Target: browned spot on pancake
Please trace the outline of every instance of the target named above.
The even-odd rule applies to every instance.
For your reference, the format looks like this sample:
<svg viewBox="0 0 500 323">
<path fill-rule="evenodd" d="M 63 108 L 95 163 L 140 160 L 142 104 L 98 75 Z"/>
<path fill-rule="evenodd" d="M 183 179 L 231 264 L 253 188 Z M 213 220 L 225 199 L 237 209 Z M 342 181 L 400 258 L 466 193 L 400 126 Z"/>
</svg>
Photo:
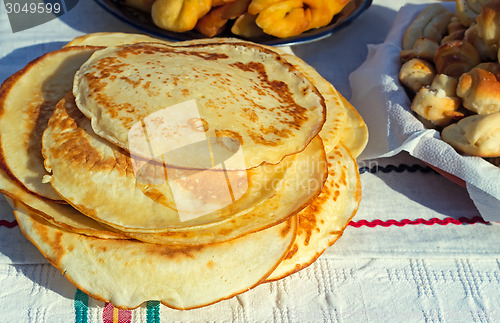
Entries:
<svg viewBox="0 0 500 323">
<path fill-rule="evenodd" d="M 230 229 L 222 229 L 220 230 L 219 230 L 217 234 L 225 236 L 231 233 L 233 231 Z"/>
<path fill-rule="evenodd" d="M 255 111 L 249 108 L 242 108 L 243 113 L 245 117 L 247 117 L 250 121 L 255 122 L 256 122 L 260 119 L 259 118 Z"/>
<path fill-rule="evenodd" d="M 338 201 L 337 200 L 340 195 L 340 191 L 336 190 L 335 190 L 332 196 L 332 198 L 334 201 Z"/>
<path fill-rule="evenodd" d="M 50 120 L 48 126 L 52 132 L 52 136 L 55 143 L 50 148 L 51 157 L 57 159 L 63 158 L 67 160 L 71 163 L 79 166 L 86 165 L 86 167 L 95 171 L 102 171 L 117 170 L 128 176 L 134 176 L 132 162 L 128 154 L 121 149 L 115 151 L 113 157 L 104 157 L 92 144 L 89 140 L 89 135 L 86 131 L 90 130 L 89 122 L 75 106 L 73 95 L 69 95 L 58 103 Z M 87 123 L 87 127 L 83 126 L 82 123 Z"/>
<path fill-rule="evenodd" d="M 286 237 L 292 228 L 293 218 L 291 218 L 286 222 L 286 226 L 283 228 L 282 229 L 280 233 L 282 237 Z"/>
<path fill-rule="evenodd" d="M 158 53 L 173 53 L 180 54 L 188 56 L 194 56 L 202 58 L 206 60 L 211 60 L 226 59 L 229 57 L 225 54 L 221 53 L 200 52 L 192 51 L 188 51 L 184 50 L 179 47 L 165 45 L 161 46 L 148 44 L 132 44 L 134 45 L 125 46 L 117 52 L 118 56 L 125 58 L 130 54 L 135 55 L 154 55 Z"/>
<path fill-rule="evenodd" d="M 215 133 L 216 137 L 229 137 L 234 139 L 238 141 L 240 145 L 243 145 L 243 140 L 242 136 L 238 133 L 230 130 L 215 130 Z"/>
<path fill-rule="evenodd" d="M 207 121 L 205 119 L 195 117 L 197 118 L 192 118 L 188 120 L 188 123 L 191 128 L 196 131 L 201 132 L 205 132 L 209 130 L 209 125 Z"/>
<path fill-rule="evenodd" d="M 298 251 L 298 249 L 299 249 L 297 244 L 295 242 L 292 247 L 288 252 L 284 258 L 285 259 L 292 259 L 294 256 Z"/>
<path fill-rule="evenodd" d="M 39 237 L 42 242 L 50 246 L 52 253 L 47 255 L 50 262 L 56 266 L 60 265 L 61 258 L 65 255 L 65 250 L 61 244 L 63 232 L 59 231 L 55 231 L 53 228 L 47 227 L 51 225 L 42 220 L 40 220 L 44 222 L 39 222 L 38 217 L 30 214 L 31 219 L 30 220 L 32 224 L 33 229 Z"/>
<path fill-rule="evenodd" d="M 240 69 L 246 72 L 253 72 L 257 73 L 259 79 L 260 79 L 262 87 L 273 91 L 278 97 L 282 105 L 278 108 L 285 112 L 288 116 L 292 117 L 292 120 L 285 120 L 287 125 L 296 129 L 299 129 L 302 124 L 309 119 L 306 115 L 307 109 L 296 103 L 290 90 L 287 84 L 279 80 L 270 80 L 263 63 L 257 62 L 253 62 L 245 63 L 239 62 L 230 65 Z"/>
<path fill-rule="evenodd" d="M 147 254 L 165 256 L 173 260 L 186 258 L 195 259 L 195 253 L 200 251 L 206 248 L 206 245 L 192 246 L 178 246 L 160 245 L 156 245 L 152 244 L 147 247 L 146 252 Z"/>
<path fill-rule="evenodd" d="M 265 138 L 259 133 L 249 130 L 248 133 L 251 139 L 256 143 L 257 143 L 269 146 L 277 146 L 282 144 L 282 141 L 280 140 L 269 140 Z"/>
<path fill-rule="evenodd" d="M 215 265 L 215 263 L 211 260 L 209 260 L 206 265 L 207 268 L 209 269 L 213 269 Z"/>
</svg>

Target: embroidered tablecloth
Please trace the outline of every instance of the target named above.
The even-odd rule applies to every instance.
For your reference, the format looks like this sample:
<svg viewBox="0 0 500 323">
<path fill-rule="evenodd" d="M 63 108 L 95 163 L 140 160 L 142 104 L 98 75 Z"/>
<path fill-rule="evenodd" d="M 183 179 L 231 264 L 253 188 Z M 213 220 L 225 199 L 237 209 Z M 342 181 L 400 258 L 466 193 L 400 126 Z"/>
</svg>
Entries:
<svg viewBox="0 0 500 323">
<path fill-rule="evenodd" d="M 172 310 L 153 300 L 134 310 L 119 310 L 110 305 L 90 298 L 71 284 L 23 237 L 7 203 L 0 196 L 0 322 L 324 322 L 496 322 L 500 320 L 500 224 L 487 222 L 482 219 L 464 188 L 439 175 L 424 163 L 404 152 L 389 158 L 358 161 L 364 193 L 359 211 L 349 224 L 340 240 L 309 267 L 280 281 L 261 285 L 243 294 L 207 307 L 188 311 Z M 376 44 L 383 41 L 404 1 L 375 0 L 371 7 L 348 27 L 329 37 L 314 43 L 294 46 L 292 51 L 314 66 L 349 99 L 352 93 L 348 77 L 366 58 L 368 44 Z M 100 31 L 137 31 L 110 16 L 92 1 L 80 1 L 74 9 L 57 19 L 21 32 L 13 33 L 7 20 L 4 4 L 0 4 L 0 82 L 23 66 L 30 60 L 50 50 L 56 49 L 74 37 L 84 33 Z"/>
</svg>

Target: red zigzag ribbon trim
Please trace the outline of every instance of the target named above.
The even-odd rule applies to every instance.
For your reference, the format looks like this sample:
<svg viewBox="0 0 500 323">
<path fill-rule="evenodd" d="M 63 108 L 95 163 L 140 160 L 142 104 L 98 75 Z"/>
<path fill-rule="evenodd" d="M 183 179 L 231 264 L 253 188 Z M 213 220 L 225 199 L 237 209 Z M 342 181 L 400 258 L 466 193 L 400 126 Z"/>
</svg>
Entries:
<svg viewBox="0 0 500 323">
<path fill-rule="evenodd" d="M 15 222 L 15 220 L 11 222 L 6 220 L 0 220 L 0 227 L 4 226 L 8 228 L 13 228 L 18 225 L 16 220 Z"/>
<path fill-rule="evenodd" d="M 470 225 L 478 223 L 485 224 L 490 224 L 479 216 L 475 217 L 471 218 L 462 217 L 458 219 L 452 218 L 450 217 L 442 219 L 436 218 L 432 218 L 428 220 L 420 218 L 415 220 L 404 219 L 399 221 L 392 219 L 384 221 L 377 219 L 372 221 L 362 220 L 356 222 L 352 221 L 347 225 L 358 228 L 364 226 L 372 228 L 379 226 L 386 227 L 395 226 L 402 227 L 408 225 L 447 225 L 452 224 L 457 225 L 470 224 Z M 0 220 L 0 227 L 14 228 L 18 225 L 15 220 L 11 222 L 6 220 Z"/>
<path fill-rule="evenodd" d="M 476 217 L 470 218 L 462 217 L 457 219 L 450 217 L 442 219 L 436 218 L 432 218 L 428 220 L 420 218 L 414 220 L 404 219 L 399 221 L 391 219 L 384 221 L 377 219 L 372 221 L 362 220 L 356 222 L 352 221 L 347 225 L 358 228 L 361 227 L 366 226 L 371 228 L 379 226 L 387 227 L 394 226 L 402 227 L 408 225 L 441 225 L 456 224 L 454 225 L 473 224 L 479 223 L 486 224 L 490 224 L 479 216 L 474 216 Z"/>
</svg>

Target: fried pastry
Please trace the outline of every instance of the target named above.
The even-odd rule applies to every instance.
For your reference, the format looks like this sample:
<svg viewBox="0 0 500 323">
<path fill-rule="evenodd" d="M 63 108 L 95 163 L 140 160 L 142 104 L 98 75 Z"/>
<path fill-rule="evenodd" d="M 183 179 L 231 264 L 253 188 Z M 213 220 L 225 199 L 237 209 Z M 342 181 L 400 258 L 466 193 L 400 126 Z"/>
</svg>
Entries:
<svg viewBox="0 0 500 323">
<path fill-rule="evenodd" d="M 307 30 L 311 20 L 311 12 L 304 9 L 302 0 L 288 0 L 276 3 L 275 3 L 258 13 L 256 20 L 256 24 L 266 33 L 281 38 L 285 38 L 299 34 Z"/>
<path fill-rule="evenodd" d="M 158 27 L 171 31 L 178 32 L 182 32 L 192 30 L 195 26 L 198 20 L 210 11 L 211 7 L 211 0 L 157 0 L 152 4 L 151 13 L 153 21 Z"/>
<path fill-rule="evenodd" d="M 245 13 L 251 0 L 236 0 L 231 2 L 214 8 L 207 14 L 200 19 L 196 24 L 195 29 L 204 35 L 208 37 L 213 37 L 219 35 L 225 28 L 228 21 L 232 19 L 235 19 Z"/>
<path fill-rule="evenodd" d="M 264 31 L 257 25 L 255 21 L 256 19 L 256 15 L 253 15 L 247 12 L 242 15 L 236 19 L 232 27 L 231 26 L 231 31 L 233 34 L 241 36 L 250 39 L 262 36 L 264 35 Z"/>
</svg>

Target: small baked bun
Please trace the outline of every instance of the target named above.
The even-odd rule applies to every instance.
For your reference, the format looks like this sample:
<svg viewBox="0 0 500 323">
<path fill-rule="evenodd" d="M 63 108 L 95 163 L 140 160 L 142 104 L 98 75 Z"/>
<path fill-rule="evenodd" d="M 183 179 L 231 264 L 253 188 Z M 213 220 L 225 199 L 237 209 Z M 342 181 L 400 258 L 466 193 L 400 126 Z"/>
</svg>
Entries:
<svg viewBox="0 0 500 323">
<path fill-rule="evenodd" d="M 413 47 L 413 48 L 401 51 L 400 56 L 402 62 L 406 62 L 411 59 L 416 58 L 420 58 L 432 62 L 439 45 L 437 42 L 429 38 L 423 37 L 417 39 Z"/>
<path fill-rule="evenodd" d="M 444 128 L 441 134 L 442 139 L 453 147 L 458 151 L 470 155 L 482 157 L 496 157 L 500 156 L 500 112 L 487 115 L 474 115 L 464 118 L 458 122 Z"/>
<path fill-rule="evenodd" d="M 402 65 L 399 75 L 399 79 L 402 84 L 413 93 L 417 92 L 423 87 L 431 84 L 433 79 L 436 74 L 435 70 L 432 64 L 422 59 L 417 58 L 413 58 L 407 62 Z"/>
<path fill-rule="evenodd" d="M 445 74 L 454 77 L 458 79 L 463 73 L 467 72 L 481 62 L 479 54 L 472 44 L 465 41 L 457 40 L 447 42 L 439 46 L 434 57 L 434 61 L 436 68 L 437 74 Z"/>
<path fill-rule="evenodd" d="M 491 61 L 496 59 L 498 50 L 496 45 L 489 45 L 480 37 L 478 33 L 477 24 L 474 23 L 465 31 L 464 36 L 464 41 L 471 43 L 478 52 L 480 56 L 481 61 Z"/>
<path fill-rule="evenodd" d="M 488 114 L 500 112 L 500 83 L 493 73 L 481 68 L 474 68 L 469 72 L 462 75 L 459 80 L 457 88 L 457 95 L 462 98 L 464 107 L 471 111 L 480 114 Z"/>
<path fill-rule="evenodd" d="M 463 25 L 468 26 L 472 25 L 475 21 L 478 14 L 479 15 L 481 11 L 481 7 L 485 4 L 492 0 L 456 0 L 456 14 L 459 19 Z"/>
<path fill-rule="evenodd" d="M 489 62 L 483 62 L 485 63 L 481 63 L 475 67 L 478 68 L 479 68 L 487 71 L 495 75 L 496 79 L 500 81 L 500 65 L 499 63 Z"/>
<path fill-rule="evenodd" d="M 455 92 L 457 81 L 455 78 L 442 74 L 437 74 L 430 86 L 421 88 L 417 93 L 411 105 L 411 110 L 429 121 L 434 125 L 443 127 L 463 117 L 463 114 L 457 111 L 461 105 L 461 100 L 456 96 Z"/>
<path fill-rule="evenodd" d="M 458 18 L 459 17 L 453 16 L 450 21 L 447 27 L 447 29 L 448 33 L 442 39 L 440 43 L 442 44 L 449 41 L 456 40 L 463 40 L 467 27 L 462 24 Z"/>
<path fill-rule="evenodd" d="M 454 14 L 447 9 L 442 5 L 438 3 L 433 3 L 424 8 L 420 14 L 413 20 L 406 30 L 403 39 L 403 48 L 404 50 L 413 48 L 414 44 L 418 38 L 424 37 L 429 38 L 439 43 L 447 31 L 447 27 Z"/>
<path fill-rule="evenodd" d="M 489 2 L 483 6 L 480 14 L 476 17 L 478 32 L 479 36 L 484 39 L 487 45 L 497 46 L 500 38 L 500 0 L 494 0 Z"/>
</svg>

